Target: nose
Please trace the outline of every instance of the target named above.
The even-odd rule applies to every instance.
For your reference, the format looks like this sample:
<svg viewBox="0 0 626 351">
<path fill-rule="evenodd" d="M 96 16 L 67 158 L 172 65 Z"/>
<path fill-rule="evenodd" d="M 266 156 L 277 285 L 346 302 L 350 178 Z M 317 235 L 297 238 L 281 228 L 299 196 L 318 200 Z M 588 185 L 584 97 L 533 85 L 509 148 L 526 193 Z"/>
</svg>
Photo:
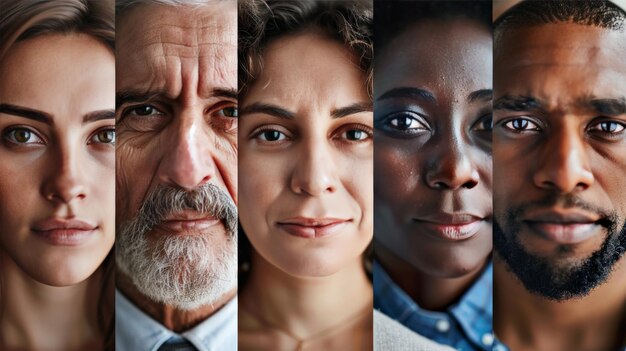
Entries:
<svg viewBox="0 0 626 351">
<path fill-rule="evenodd" d="M 590 169 L 590 165 L 582 138 L 576 130 L 570 130 L 562 129 L 550 136 L 538 159 L 537 168 L 533 179 L 536 186 L 542 189 L 557 191 L 561 193 L 571 193 L 589 188 L 594 183 L 594 176 Z"/>
<path fill-rule="evenodd" d="M 172 145 L 162 145 L 165 149 L 165 154 L 159 166 L 159 176 L 162 183 L 187 190 L 191 190 L 209 182 L 216 176 L 216 166 L 213 159 L 215 149 L 211 151 L 211 145 L 215 146 L 217 142 L 204 127 L 202 116 L 191 116 L 188 114 L 180 116 L 179 121 L 173 132 Z"/>
<path fill-rule="evenodd" d="M 300 149 L 291 178 L 291 189 L 297 194 L 316 196 L 333 193 L 337 190 L 339 180 L 336 166 L 332 156 L 332 147 L 328 142 L 318 141 L 313 141 L 306 144 L 302 144 Z"/>
<path fill-rule="evenodd" d="M 457 137 L 453 138 L 444 138 L 436 147 L 436 151 L 432 153 L 432 158 L 429 158 L 429 163 L 426 168 L 425 181 L 430 188 L 440 190 L 455 190 L 463 188 L 470 189 L 474 188 L 479 183 L 480 177 L 479 173 L 469 154 L 469 150 L 463 147 L 463 142 L 460 138 Z"/>
<path fill-rule="evenodd" d="M 56 203 L 69 204 L 75 200 L 81 200 L 87 197 L 87 188 L 82 177 L 81 171 L 86 165 L 79 160 L 81 149 L 68 145 L 61 145 L 57 151 L 54 164 L 50 167 L 50 173 L 43 182 L 42 195 L 48 200 Z"/>
</svg>

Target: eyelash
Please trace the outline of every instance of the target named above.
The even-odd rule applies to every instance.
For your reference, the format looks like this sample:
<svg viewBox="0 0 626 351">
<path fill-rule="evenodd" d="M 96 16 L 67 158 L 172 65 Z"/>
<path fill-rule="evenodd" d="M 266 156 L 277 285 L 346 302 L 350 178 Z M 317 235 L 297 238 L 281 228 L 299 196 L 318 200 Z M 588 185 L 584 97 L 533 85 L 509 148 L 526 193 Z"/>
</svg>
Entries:
<svg viewBox="0 0 626 351">
<path fill-rule="evenodd" d="M 31 128 L 24 126 L 14 126 L 6 129 L 2 134 L 2 138 L 7 141 L 16 146 L 21 146 L 28 145 L 31 147 L 35 145 L 46 145 L 46 140 L 38 132 Z M 15 131 L 26 131 L 31 134 L 30 137 L 35 137 L 40 140 L 36 142 L 20 142 L 15 139 Z"/>
<path fill-rule="evenodd" d="M 369 126 L 361 124 L 350 124 L 341 127 L 336 130 L 330 139 L 337 140 L 345 139 L 347 143 L 358 143 L 365 142 L 373 138 L 373 130 Z M 262 143 L 274 144 L 276 145 L 294 139 L 291 135 L 284 127 L 268 125 L 269 126 L 262 126 L 253 131 L 249 139 L 254 139 L 258 140 Z M 352 140 L 347 138 L 343 138 L 343 135 L 351 131 L 356 131 L 365 133 L 366 137 L 362 139 Z M 276 140 L 261 139 L 261 136 L 268 132 L 275 132 L 280 134 Z"/>
</svg>

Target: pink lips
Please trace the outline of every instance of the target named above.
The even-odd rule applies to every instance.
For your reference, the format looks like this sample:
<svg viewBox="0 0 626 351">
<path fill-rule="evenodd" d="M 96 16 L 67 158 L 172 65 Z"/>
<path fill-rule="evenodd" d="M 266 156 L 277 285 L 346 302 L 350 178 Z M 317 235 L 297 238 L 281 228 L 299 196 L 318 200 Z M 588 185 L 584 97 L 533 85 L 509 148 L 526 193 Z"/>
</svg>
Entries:
<svg viewBox="0 0 626 351">
<path fill-rule="evenodd" d="M 98 228 L 98 226 L 79 220 L 72 219 L 50 218 L 35 223 L 32 228 L 33 233 L 50 244 L 62 246 L 75 246 L 83 244 L 86 241 L 93 235 Z"/>
<path fill-rule="evenodd" d="M 477 215 L 462 213 L 454 213 L 450 214 L 446 213 L 438 213 L 414 219 L 415 222 L 419 223 L 422 228 L 440 238 L 450 241 L 460 241 L 468 239 L 472 237 L 479 232 L 484 219 Z"/>
<path fill-rule="evenodd" d="M 579 244 L 591 238 L 597 233 L 599 217 L 582 211 L 574 210 L 570 210 L 550 209 L 552 210 L 537 211 L 527 214 L 523 220 L 528 226 L 542 237 L 548 240 L 561 244 Z"/>
<path fill-rule="evenodd" d="M 350 219 L 328 218 L 318 218 L 296 217 L 279 221 L 277 224 L 279 228 L 293 236 L 303 238 L 320 238 L 329 236 L 340 232 L 344 227 L 346 225 L 352 221 Z"/>
</svg>

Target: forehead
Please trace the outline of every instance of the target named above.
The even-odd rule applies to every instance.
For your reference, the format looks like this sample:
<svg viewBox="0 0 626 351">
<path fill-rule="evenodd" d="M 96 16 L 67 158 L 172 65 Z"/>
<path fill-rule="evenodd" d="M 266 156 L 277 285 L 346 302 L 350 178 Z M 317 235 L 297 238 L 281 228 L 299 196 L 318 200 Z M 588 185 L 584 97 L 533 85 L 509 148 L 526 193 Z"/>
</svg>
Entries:
<svg viewBox="0 0 626 351">
<path fill-rule="evenodd" d="M 355 100 L 364 101 L 368 100 L 366 90 L 365 73 L 360 69 L 357 58 L 341 43 L 314 31 L 281 37 L 268 45 L 263 54 L 263 70 L 259 78 L 255 81 L 245 99 L 247 101 L 257 98 L 283 106 L 309 102 L 314 98 L 319 102 L 343 103 L 347 100 Z"/>
<path fill-rule="evenodd" d="M 53 114 L 58 118 L 62 116 L 74 116 L 95 110 L 112 108 L 114 104 L 114 80 L 115 68 L 113 54 L 110 49 L 96 39 L 84 34 L 47 34 L 16 43 L 4 58 L 0 66 L 0 92 L 1 102 L 13 104 L 43 111 Z"/>
<path fill-rule="evenodd" d="M 409 27 L 396 37 L 377 58 L 375 83 L 377 87 L 376 95 L 383 93 L 385 89 L 394 86 L 416 86 L 424 84 L 434 83 L 438 86 L 450 88 L 465 86 L 475 89 L 491 88 L 492 72 L 492 36 L 488 28 L 469 20 L 463 19 L 452 19 L 450 20 L 427 20 Z M 437 89 L 434 85 L 431 89 Z"/>
<path fill-rule="evenodd" d="M 197 71 L 199 82 L 198 89 L 210 91 L 215 87 L 236 87 L 236 49 L 237 31 L 236 2 L 228 1 L 218 1 L 196 6 L 177 6 L 143 5 L 135 7 L 118 19 L 116 43 L 118 75 L 118 86 L 131 87 L 138 89 L 162 88 L 176 96 L 182 88 L 179 77 L 184 76 L 186 71 Z"/>
<path fill-rule="evenodd" d="M 495 60 L 495 87 L 498 95 L 515 93 L 524 94 L 532 94 L 549 101 L 558 99 L 565 100 L 587 96 L 611 97 L 617 94 L 623 96 L 626 91 L 626 33 L 592 26 L 567 23 L 565 24 L 551 24 L 526 27 L 507 31 L 496 41 Z"/>
</svg>

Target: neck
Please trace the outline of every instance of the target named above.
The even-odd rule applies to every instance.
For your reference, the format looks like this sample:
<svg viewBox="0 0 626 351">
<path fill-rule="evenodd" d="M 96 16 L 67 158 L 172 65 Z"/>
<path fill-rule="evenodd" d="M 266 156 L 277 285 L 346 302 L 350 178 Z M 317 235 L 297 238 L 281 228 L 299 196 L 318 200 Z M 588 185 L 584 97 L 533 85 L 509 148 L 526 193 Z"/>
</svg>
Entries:
<svg viewBox="0 0 626 351">
<path fill-rule="evenodd" d="M 521 283 L 506 267 L 506 263 L 494 255 L 494 308 L 495 312 L 494 321 L 495 330 L 498 337 L 515 350 L 559 351 L 564 350 L 613 350 L 624 344 L 623 330 L 626 326 L 626 282 L 623 278 L 626 274 L 625 258 L 619 262 L 609 280 L 585 297 L 557 302 L 528 292 Z"/>
<path fill-rule="evenodd" d="M 141 310 L 155 320 L 159 322 L 167 328 L 175 332 L 180 333 L 192 328 L 204 321 L 220 309 L 227 303 L 235 297 L 237 293 L 236 288 L 221 297 L 209 305 L 204 306 L 191 310 L 183 310 L 173 306 L 153 301 L 140 292 L 134 285 L 131 279 L 122 272 L 116 271 L 116 286 L 127 298 Z"/>
<path fill-rule="evenodd" d="M 461 276 L 452 278 L 435 276 L 419 270 L 412 265 L 401 259 L 388 250 L 382 245 L 376 246 L 376 259 L 395 283 L 421 307 L 427 310 L 436 311 L 444 311 L 460 299 L 467 290 L 481 274 L 487 262 L 487 260 L 471 271 Z"/>
<path fill-rule="evenodd" d="M 266 261 L 255 252 L 252 253 L 252 269 L 248 280 L 241 292 L 242 309 L 254 316 L 260 316 L 263 320 L 283 329 L 303 340 L 315 335 L 330 328 L 337 327 L 339 323 L 348 322 L 367 310 L 372 311 L 372 287 L 363 267 L 360 257 L 339 271 L 331 275 L 323 277 L 297 277 L 288 274 Z"/>
<path fill-rule="evenodd" d="M 63 287 L 55 287 L 39 283 L 34 280 L 18 267 L 12 259 L 0 252 L 0 267 L 2 302 L 2 314 L 0 314 L 0 338 L 6 347 L 18 349 L 75 350 L 86 344 L 100 338 L 97 331 L 97 300 L 90 296 L 98 296 L 101 274 L 99 270 L 88 279 L 75 285 Z"/>
</svg>

